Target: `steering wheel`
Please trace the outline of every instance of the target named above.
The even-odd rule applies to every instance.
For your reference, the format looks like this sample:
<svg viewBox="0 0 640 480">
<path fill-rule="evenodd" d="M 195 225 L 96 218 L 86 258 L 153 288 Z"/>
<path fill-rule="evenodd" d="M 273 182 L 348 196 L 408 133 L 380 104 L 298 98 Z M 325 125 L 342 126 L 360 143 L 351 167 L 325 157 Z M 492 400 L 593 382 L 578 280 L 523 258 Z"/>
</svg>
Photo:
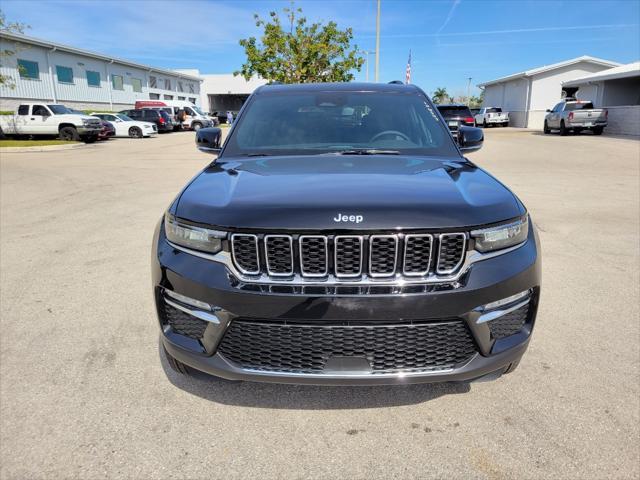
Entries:
<svg viewBox="0 0 640 480">
<path fill-rule="evenodd" d="M 411 141 L 408 137 L 408 136 L 401 132 L 393 130 L 386 130 L 388 131 L 384 131 L 377 134 L 368 141 L 370 142 L 374 142 L 380 138 L 386 136 L 391 135 L 395 135 L 400 137 L 408 142 L 412 142 Z"/>
</svg>

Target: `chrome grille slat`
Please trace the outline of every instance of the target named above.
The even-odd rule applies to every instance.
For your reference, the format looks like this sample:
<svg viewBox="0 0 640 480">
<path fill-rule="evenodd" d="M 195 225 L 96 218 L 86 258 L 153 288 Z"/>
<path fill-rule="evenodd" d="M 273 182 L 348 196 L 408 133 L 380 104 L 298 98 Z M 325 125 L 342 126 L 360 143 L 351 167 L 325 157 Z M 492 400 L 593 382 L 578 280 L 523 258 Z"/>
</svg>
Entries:
<svg viewBox="0 0 640 480">
<path fill-rule="evenodd" d="M 457 232 L 437 234 L 424 233 L 408 234 L 397 233 L 360 235 L 284 234 L 269 233 L 262 235 L 247 233 L 235 233 L 231 235 L 231 260 L 240 278 L 248 282 L 263 282 L 269 279 L 278 283 L 294 282 L 335 284 L 368 281 L 374 283 L 404 281 L 433 283 L 439 279 L 447 280 L 459 276 L 465 261 L 474 252 L 467 252 L 467 234 Z"/>
</svg>

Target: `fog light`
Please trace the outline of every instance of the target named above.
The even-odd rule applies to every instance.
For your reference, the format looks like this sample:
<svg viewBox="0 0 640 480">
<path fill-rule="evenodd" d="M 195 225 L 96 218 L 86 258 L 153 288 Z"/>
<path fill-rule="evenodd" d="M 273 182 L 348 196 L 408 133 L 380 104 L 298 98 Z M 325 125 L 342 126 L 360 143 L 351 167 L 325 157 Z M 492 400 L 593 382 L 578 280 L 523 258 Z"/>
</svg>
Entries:
<svg viewBox="0 0 640 480">
<path fill-rule="evenodd" d="M 206 303 L 183 295 L 170 290 L 165 289 L 164 292 L 166 295 L 184 304 L 203 310 L 210 311 L 212 310 L 210 305 Z"/>
<path fill-rule="evenodd" d="M 487 304 L 476 309 L 482 314 L 477 318 L 476 323 L 480 324 L 494 320 L 510 313 L 524 306 L 529 302 L 532 291 L 531 289 L 513 295 Z"/>
</svg>

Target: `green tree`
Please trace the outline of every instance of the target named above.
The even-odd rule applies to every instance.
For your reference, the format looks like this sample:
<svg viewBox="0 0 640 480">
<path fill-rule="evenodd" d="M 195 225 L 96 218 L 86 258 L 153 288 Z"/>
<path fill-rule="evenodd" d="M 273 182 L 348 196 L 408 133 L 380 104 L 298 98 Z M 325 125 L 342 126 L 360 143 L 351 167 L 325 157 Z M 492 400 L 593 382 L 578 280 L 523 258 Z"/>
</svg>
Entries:
<svg viewBox="0 0 640 480">
<path fill-rule="evenodd" d="M 0 31 L 12 33 L 23 33 L 28 26 L 24 24 L 16 22 L 7 22 L 5 14 L 0 9 Z M 7 86 L 11 88 L 15 87 L 14 79 L 10 76 L 0 74 L 0 86 Z M 6 48 L 2 48 L 0 51 L 0 66 L 2 66 L 2 59 L 8 57 L 15 55 L 17 48 L 14 50 Z"/>
<path fill-rule="evenodd" d="M 434 92 L 432 96 L 433 103 L 440 104 L 447 102 L 449 100 L 449 96 L 446 90 L 446 88 L 442 87 L 438 87 Z"/>
<path fill-rule="evenodd" d="M 254 36 L 239 41 L 245 51 L 247 59 L 239 71 L 234 72 L 234 75 L 241 75 L 247 80 L 256 74 L 267 80 L 285 83 L 338 82 L 354 80 L 353 70 L 360 71 L 365 59 L 358 55 L 357 45 L 351 46 L 353 35 L 352 29 L 340 30 L 335 22 L 331 21 L 324 25 L 320 23 L 307 24 L 307 20 L 302 14 L 302 9 L 283 8 L 289 24 L 288 32 L 284 29 L 279 16 L 275 10 L 269 13 L 270 18 L 268 22 L 255 15 L 256 26 L 265 29 L 259 43 Z"/>
</svg>

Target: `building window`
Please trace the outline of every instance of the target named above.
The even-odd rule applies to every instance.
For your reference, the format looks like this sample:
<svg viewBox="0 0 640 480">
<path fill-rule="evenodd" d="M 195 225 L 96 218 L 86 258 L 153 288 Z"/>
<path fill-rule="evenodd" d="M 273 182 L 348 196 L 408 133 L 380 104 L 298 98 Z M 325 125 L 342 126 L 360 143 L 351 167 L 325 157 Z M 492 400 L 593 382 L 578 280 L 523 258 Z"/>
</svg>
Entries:
<svg viewBox="0 0 640 480">
<path fill-rule="evenodd" d="M 58 83 L 62 83 L 73 84 L 73 72 L 72 68 L 61 66 L 56 66 L 56 74 L 58 79 Z"/>
<path fill-rule="evenodd" d="M 184 88 L 183 83 L 182 81 L 178 81 L 177 83 L 178 87 L 178 91 L 180 92 L 184 92 Z"/>
<path fill-rule="evenodd" d="M 196 103 L 196 98 L 189 97 L 191 98 L 187 99 L 190 100 L 188 101 L 194 104 Z"/>
<path fill-rule="evenodd" d="M 112 82 L 112 86 L 114 90 L 124 90 L 124 86 L 123 77 L 120 75 L 115 75 L 111 74 Z"/>
<path fill-rule="evenodd" d="M 189 93 L 195 93 L 194 85 L 190 83 L 191 84 L 188 84 L 189 89 Z"/>
<path fill-rule="evenodd" d="M 100 74 L 99 72 L 91 71 L 86 71 L 87 81 L 87 82 L 89 86 L 100 87 L 101 85 L 101 81 Z"/>
<path fill-rule="evenodd" d="M 142 82 L 140 79 L 136 78 L 133 78 L 132 77 L 131 82 L 133 89 L 134 92 L 142 92 Z"/>
<path fill-rule="evenodd" d="M 171 90 L 171 80 L 169 79 L 165 79 L 164 82 L 165 90 Z"/>
<path fill-rule="evenodd" d="M 155 76 L 149 76 L 149 87 L 152 88 L 157 88 L 157 77 Z"/>
<path fill-rule="evenodd" d="M 39 79 L 39 67 L 37 62 L 30 61 L 26 60 L 18 59 L 17 61 L 20 77 L 26 79 Z"/>
<path fill-rule="evenodd" d="M 185 100 L 185 97 L 183 96 L 178 96 L 177 99 L 183 101 Z"/>
<path fill-rule="evenodd" d="M 156 93 L 149 93 L 149 98 L 152 100 L 160 100 L 160 95 Z"/>
<path fill-rule="evenodd" d="M 173 100 L 174 96 L 173 98 L 173 95 L 166 95 L 165 93 L 164 98 L 164 100 Z"/>
</svg>

